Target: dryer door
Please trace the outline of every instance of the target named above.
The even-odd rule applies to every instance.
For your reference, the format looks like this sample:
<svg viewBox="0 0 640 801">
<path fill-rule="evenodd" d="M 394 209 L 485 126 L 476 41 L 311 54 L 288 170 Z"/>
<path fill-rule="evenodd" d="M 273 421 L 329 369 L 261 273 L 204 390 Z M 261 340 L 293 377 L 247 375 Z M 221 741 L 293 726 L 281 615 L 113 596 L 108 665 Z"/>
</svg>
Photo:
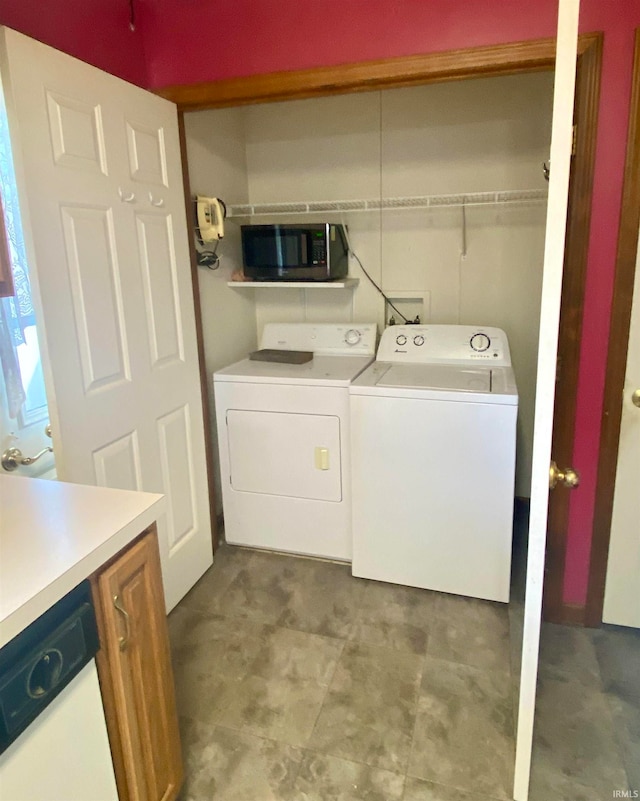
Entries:
<svg viewBox="0 0 640 801">
<path fill-rule="evenodd" d="M 227 413 L 228 440 L 231 483 L 234 490 L 307 499 L 340 502 L 342 498 L 340 451 L 340 419 L 336 416 L 331 416 L 231 409 Z"/>
</svg>

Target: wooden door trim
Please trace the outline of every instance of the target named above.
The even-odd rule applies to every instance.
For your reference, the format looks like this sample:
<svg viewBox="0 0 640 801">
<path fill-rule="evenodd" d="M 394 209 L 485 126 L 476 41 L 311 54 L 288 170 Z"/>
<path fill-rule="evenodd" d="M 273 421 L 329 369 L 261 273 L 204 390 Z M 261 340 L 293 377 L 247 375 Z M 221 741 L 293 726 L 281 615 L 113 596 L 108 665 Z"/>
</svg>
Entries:
<svg viewBox="0 0 640 801">
<path fill-rule="evenodd" d="M 292 71 L 285 71 L 185 85 L 175 85 L 154 90 L 157 94 L 177 104 L 180 111 L 190 111 L 376 90 L 472 78 L 505 75 L 553 69 L 555 58 L 555 38 L 549 38 L 507 44 L 416 55 Z M 590 47 L 596 34 L 584 34 L 579 37 L 578 49 L 579 55 Z"/>
<path fill-rule="evenodd" d="M 178 110 L 178 126 L 182 166 L 185 200 L 186 218 L 185 222 L 188 234 L 189 252 L 191 266 L 192 288 L 195 317 L 197 349 L 199 366 L 203 419 L 205 456 L 209 502 L 209 511 L 213 552 L 216 552 L 219 543 L 214 472 L 213 444 L 211 426 L 209 396 L 209 377 L 206 368 L 201 301 L 197 260 L 193 236 L 193 227 L 191 222 L 192 204 L 188 166 L 185 125 L 183 112 Z"/>
<path fill-rule="evenodd" d="M 635 31 L 635 45 L 629 121 L 620 224 L 618 238 L 602 417 L 591 554 L 585 617 L 587 625 L 600 626 L 602 619 L 617 465 L 627 353 L 631 318 L 640 220 L 640 27 Z"/>
<path fill-rule="evenodd" d="M 569 198 L 558 346 L 558 366 L 552 448 L 553 458 L 563 467 L 571 465 L 573 454 L 583 312 L 584 289 L 586 277 L 596 143 L 603 38 L 600 34 L 591 37 L 589 45 L 579 53 L 576 86 L 575 118 L 576 132 L 575 154 L 572 159 Z M 559 485 L 550 497 L 545 584 L 544 582 L 544 619 L 558 623 L 584 623 L 584 607 L 564 604 L 563 595 L 569 513 L 570 490 Z"/>
</svg>

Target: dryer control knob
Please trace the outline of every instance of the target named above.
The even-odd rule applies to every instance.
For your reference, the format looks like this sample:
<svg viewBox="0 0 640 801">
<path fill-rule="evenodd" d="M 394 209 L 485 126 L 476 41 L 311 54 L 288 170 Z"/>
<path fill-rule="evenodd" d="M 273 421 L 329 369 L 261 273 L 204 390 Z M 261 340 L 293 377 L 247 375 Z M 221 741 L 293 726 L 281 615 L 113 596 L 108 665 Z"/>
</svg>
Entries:
<svg viewBox="0 0 640 801">
<path fill-rule="evenodd" d="M 345 334 L 345 342 L 349 345 L 357 345 L 361 340 L 361 332 L 355 329 L 348 329 Z"/>
<path fill-rule="evenodd" d="M 423 345 L 425 341 L 424 336 L 420 335 L 418 335 L 413 338 L 413 341 L 414 345 L 418 346 L 422 346 Z"/>
<path fill-rule="evenodd" d="M 481 333 L 477 333 L 472 336 L 470 340 L 470 345 L 473 350 L 477 352 L 483 352 L 489 349 L 491 342 L 490 338 L 485 334 Z"/>
<path fill-rule="evenodd" d="M 401 334 L 396 337 L 396 344 L 400 345 L 401 346 L 405 345 L 407 342 L 407 338 L 405 335 Z"/>
</svg>

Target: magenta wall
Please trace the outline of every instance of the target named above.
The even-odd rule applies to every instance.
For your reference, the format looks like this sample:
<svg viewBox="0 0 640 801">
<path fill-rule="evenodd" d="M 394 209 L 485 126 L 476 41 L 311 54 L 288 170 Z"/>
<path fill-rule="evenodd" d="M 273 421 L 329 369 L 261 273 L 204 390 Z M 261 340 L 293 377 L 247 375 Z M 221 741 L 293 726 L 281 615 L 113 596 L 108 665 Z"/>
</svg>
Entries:
<svg viewBox="0 0 640 801">
<path fill-rule="evenodd" d="M 0 24 L 8 26 L 126 80 L 141 86 L 147 86 L 147 76 L 140 25 L 133 33 L 129 28 L 130 0 L 9 0 L 0 0 Z"/>
<path fill-rule="evenodd" d="M 619 226 L 629 111 L 634 32 L 640 25 L 640 0 L 619 0 L 615 4 L 602 0 L 582 0 L 580 26 L 582 31 L 601 30 L 605 33 L 592 211 L 582 337 L 573 464 L 581 472 L 581 487 L 571 496 L 568 540 L 565 571 L 564 598 L 566 603 L 584 605 L 586 598 L 594 512 L 600 432 L 617 239 Z"/>
<path fill-rule="evenodd" d="M 527 40 L 555 35 L 557 0 L 322 0 L 134 0 L 138 17 L 138 31 L 129 32 L 129 0 L 48 0 L 35 6 L 21 0 L 0 0 L 0 21 L 130 81 L 153 88 L 240 76 Z M 604 31 L 605 37 L 591 232 L 590 236 L 573 465 L 581 472 L 582 486 L 572 495 L 564 595 L 567 603 L 583 604 L 586 598 L 611 300 L 620 209 L 631 78 L 634 29 L 640 25 L 640 0 L 582 0 L 580 31 Z"/>
<path fill-rule="evenodd" d="M 147 63 L 150 86 L 157 87 L 284 70 L 298 69 L 522 40 L 555 35 L 557 0 L 386 0 L 227 0 L 213 3 L 207 0 L 140 0 L 147 53 Z"/>
</svg>

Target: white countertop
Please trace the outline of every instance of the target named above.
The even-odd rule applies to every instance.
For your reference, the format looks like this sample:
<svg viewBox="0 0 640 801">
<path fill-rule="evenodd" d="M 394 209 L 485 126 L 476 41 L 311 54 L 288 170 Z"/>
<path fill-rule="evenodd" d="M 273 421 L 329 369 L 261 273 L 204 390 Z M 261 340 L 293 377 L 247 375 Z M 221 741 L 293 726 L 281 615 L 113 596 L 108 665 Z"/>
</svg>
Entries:
<svg viewBox="0 0 640 801">
<path fill-rule="evenodd" d="M 0 648 L 134 539 L 164 511 L 164 495 L 79 485 L 56 481 L 0 475 Z"/>
</svg>

